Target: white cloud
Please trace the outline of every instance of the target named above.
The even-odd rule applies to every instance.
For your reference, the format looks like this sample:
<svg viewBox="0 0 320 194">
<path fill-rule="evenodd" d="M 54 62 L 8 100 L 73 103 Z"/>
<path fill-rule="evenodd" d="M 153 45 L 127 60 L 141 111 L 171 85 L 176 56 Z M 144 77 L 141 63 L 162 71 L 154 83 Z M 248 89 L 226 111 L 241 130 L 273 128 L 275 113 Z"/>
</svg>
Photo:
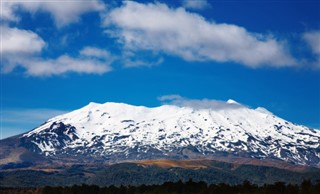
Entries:
<svg viewBox="0 0 320 194">
<path fill-rule="evenodd" d="M 311 31 L 313 32 L 309 32 L 303 33 L 305 34 L 303 36 L 305 40 L 308 44 L 312 50 L 314 54 L 319 55 L 320 55 L 320 31 Z"/>
<path fill-rule="evenodd" d="M 6 73 L 10 72 L 15 68 L 17 61 L 22 61 L 40 53 L 46 44 L 42 38 L 35 33 L 31 31 L 15 28 L 11 28 L 4 26 L 0 26 L 1 34 L 1 43 L 0 47 L 1 59 L 1 71 Z"/>
<path fill-rule="evenodd" d="M 164 101 L 174 101 L 183 99 L 183 97 L 179 95 L 175 94 L 170 94 L 172 95 L 166 95 L 158 97 L 158 100 L 163 102 Z"/>
<path fill-rule="evenodd" d="M 182 5 L 183 3 L 183 7 L 191 9 L 200 10 L 204 9 L 211 6 L 210 5 L 207 1 L 208 0 L 183 0 Z"/>
<path fill-rule="evenodd" d="M 113 57 L 100 59 L 100 57 L 84 55 L 89 53 L 85 53 L 83 49 L 78 56 L 74 57 L 67 55 L 63 55 L 55 59 L 43 59 L 34 57 L 24 58 L 17 58 L 13 61 L 14 67 L 19 66 L 25 68 L 25 74 L 29 76 L 42 77 L 48 76 L 61 75 L 69 73 L 73 73 L 98 74 L 103 74 L 108 72 L 112 70 L 111 64 L 113 61 Z M 99 51 L 103 53 L 103 51 L 96 48 L 93 50 Z M 11 72 L 13 69 L 11 67 Z"/>
<path fill-rule="evenodd" d="M 128 58 L 127 58 L 123 61 L 124 63 L 124 67 L 138 67 L 142 66 L 149 67 L 155 66 L 160 64 L 163 63 L 163 58 L 160 58 L 155 61 L 151 61 L 141 60 L 137 59 L 139 60 Z"/>
<path fill-rule="evenodd" d="M 320 31 L 310 31 L 312 32 L 307 32 L 303 34 L 303 38 L 311 49 L 313 54 L 315 55 L 315 60 L 310 62 L 310 61 L 307 63 L 311 63 L 312 66 L 316 68 L 320 68 Z"/>
<path fill-rule="evenodd" d="M 98 0 L 91 0 L 85 1 L 81 0 L 63 1 L 56 0 L 56 1 L 37 0 L 29 1 L 30 0 L 10 1 L 5 0 L 1 1 L 2 11 L 1 17 L 3 20 L 14 21 L 19 21 L 19 16 L 14 12 L 18 9 L 20 9 L 33 13 L 41 11 L 43 12 L 47 12 L 51 14 L 57 26 L 60 27 L 79 21 L 81 15 L 90 12 L 97 11 L 101 11 L 105 9 L 105 4 Z"/>
<path fill-rule="evenodd" d="M 25 69 L 26 75 L 33 76 L 48 76 L 65 74 L 71 72 L 77 73 L 98 74 L 102 74 L 111 71 L 112 69 L 110 65 L 114 59 L 107 51 L 92 47 L 87 47 L 80 51 L 79 55 L 75 57 L 72 57 L 68 55 L 63 55 L 55 59 L 42 59 L 38 56 L 46 44 L 41 37 L 39 37 L 35 32 L 2 26 L 0 27 L 1 33 L 1 47 L 0 52 L 2 57 L 1 66 L 2 73 L 10 73 L 17 67 L 21 67 Z"/>
<path fill-rule="evenodd" d="M 159 97 L 158 96 L 158 100 L 165 104 L 173 105 L 181 107 L 190 107 L 196 109 L 211 109 L 216 110 L 229 109 L 233 109 L 244 108 L 245 106 L 238 103 L 233 100 L 229 100 L 226 102 L 218 100 L 208 99 L 189 99 L 176 94 L 171 94 L 173 95 L 166 95 Z"/>
<path fill-rule="evenodd" d="M 55 59 L 44 60 L 40 59 L 36 59 L 24 61 L 21 62 L 21 66 L 23 66 L 26 70 L 26 74 L 30 76 L 47 76 L 60 75 L 68 73 L 75 73 L 96 74 L 102 74 L 111 71 L 112 69 L 110 65 L 111 61 L 109 62 L 105 61 L 101 61 L 97 59 L 91 59 L 80 56 L 76 58 L 67 55 L 63 55 Z"/>
<path fill-rule="evenodd" d="M 133 51 L 139 51 L 143 50 L 147 51 L 160 52 L 181 57 L 186 60 L 191 61 L 211 61 L 226 62 L 231 61 L 243 64 L 250 67 L 269 66 L 273 66 L 277 67 L 294 65 L 295 61 L 287 51 L 284 43 L 278 41 L 273 37 L 260 34 L 254 34 L 249 32 L 244 28 L 230 24 L 219 24 L 205 20 L 204 18 L 197 14 L 188 12 L 183 8 L 173 9 L 164 4 L 158 3 L 141 4 L 136 2 L 126 1 L 122 7 L 113 9 L 105 19 L 105 25 L 111 28 L 114 27 L 117 31 L 112 33 L 124 46 L 125 49 Z"/>
<path fill-rule="evenodd" d="M 11 2 L 13 1 L 6 1 L 4 0 L 0 2 L 0 19 L 3 21 L 15 21 L 15 22 L 19 21 L 19 17 L 17 17 L 14 13 L 14 9 L 17 7 Z"/>
<path fill-rule="evenodd" d="M 111 57 L 110 53 L 105 50 L 100 49 L 93 47 L 85 47 L 84 49 L 80 51 L 80 54 L 84 56 L 100 58 L 105 59 L 107 59 Z"/>
<path fill-rule="evenodd" d="M 123 66 L 127 68 L 134 67 L 139 67 L 143 66 L 146 67 L 150 67 L 159 65 L 163 62 L 163 58 L 162 57 L 156 58 L 155 57 L 153 54 L 148 53 L 148 55 L 146 55 L 143 53 L 135 52 L 137 53 L 130 51 L 126 50 L 124 51 L 123 52 L 121 56 L 123 65 Z"/>
<path fill-rule="evenodd" d="M 0 26 L 1 34 L 1 45 L 0 52 L 4 55 L 9 55 L 16 54 L 23 55 L 28 54 L 39 53 L 45 45 L 45 43 L 41 37 L 40 37 L 35 33 L 31 31 L 18 29 L 16 28 L 11 28 L 4 26 Z"/>
</svg>

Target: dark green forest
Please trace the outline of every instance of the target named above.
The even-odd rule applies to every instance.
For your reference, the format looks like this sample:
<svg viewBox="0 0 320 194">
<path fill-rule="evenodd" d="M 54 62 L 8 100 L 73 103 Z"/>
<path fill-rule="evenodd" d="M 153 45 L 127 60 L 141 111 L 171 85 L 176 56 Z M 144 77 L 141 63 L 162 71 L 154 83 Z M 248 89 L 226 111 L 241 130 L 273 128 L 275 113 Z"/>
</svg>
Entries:
<svg viewBox="0 0 320 194">
<path fill-rule="evenodd" d="M 96 185 L 100 187 L 107 187 L 113 185 L 118 187 L 122 185 L 125 186 L 138 186 L 143 184 L 148 185 L 160 185 L 166 182 L 177 182 L 180 180 L 186 183 L 190 178 L 196 182 L 204 182 L 209 185 L 223 183 L 233 185 L 238 185 L 247 180 L 254 184 L 261 186 L 264 184 L 273 184 L 276 182 L 284 182 L 288 184 L 299 184 L 304 180 L 309 180 L 314 183 L 320 179 L 320 169 L 312 168 L 306 170 L 302 172 L 298 172 L 270 167 L 247 165 L 235 166 L 231 164 L 220 162 L 216 162 L 212 161 L 210 167 L 201 169 L 195 169 L 173 168 L 166 169 L 155 166 L 144 167 L 137 164 L 124 163 L 107 166 L 97 166 L 75 165 L 68 167 L 54 168 L 49 171 L 14 169 L 0 171 L 0 187 L 7 187 L 18 188 L 26 187 L 41 188 L 45 186 L 49 186 L 53 187 L 64 186 L 80 185 L 84 184 L 89 185 Z"/>
<path fill-rule="evenodd" d="M 99 187 L 95 185 L 76 185 L 68 187 L 52 187 L 48 186 L 41 188 L 0 188 L 1 194 L 20 194 L 24 193 L 37 194 L 91 194 L 89 193 L 98 194 L 320 194 L 320 181 L 313 183 L 309 180 L 305 180 L 300 184 L 286 184 L 283 182 L 277 182 L 273 184 L 266 184 L 259 186 L 248 181 L 244 181 L 242 184 L 234 185 L 230 185 L 222 183 L 220 184 L 213 184 L 209 185 L 204 182 L 195 182 L 190 179 L 189 181 L 185 182 L 179 181 L 174 183 L 172 182 L 165 182 L 164 184 L 160 185 L 123 186 L 117 187 L 113 186 L 105 187 Z"/>
</svg>

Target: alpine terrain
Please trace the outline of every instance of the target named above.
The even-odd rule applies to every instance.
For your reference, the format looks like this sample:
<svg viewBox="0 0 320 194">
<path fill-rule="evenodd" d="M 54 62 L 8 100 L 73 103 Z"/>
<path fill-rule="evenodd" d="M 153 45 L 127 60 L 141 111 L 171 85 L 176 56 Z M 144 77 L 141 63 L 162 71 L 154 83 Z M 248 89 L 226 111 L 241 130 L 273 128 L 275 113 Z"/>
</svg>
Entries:
<svg viewBox="0 0 320 194">
<path fill-rule="evenodd" d="M 301 126 L 282 119 L 263 108 L 251 109 L 232 100 L 221 102 L 217 106 L 210 108 L 198 108 L 187 106 L 183 107 L 171 105 L 165 105 L 153 108 L 110 102 L 103 104 L 91 103 L 80 109 L 50 119 L 40 126 L 24 134 L 1 140 L 0 165 L 13 164 L 21 162 L 36 163 L 47 161 L 51 163 L 71 162 L 82 163 L 92 162 L 96 163 L 103 162 L 108 162 L 112 163 L 124 161 L 164 159 L 176 159 L 181 160 L 196 159 L 239 158 L 278 161 L 283 161 L 296 164 L 320 167 L 320 131 Z"/>
</svg>

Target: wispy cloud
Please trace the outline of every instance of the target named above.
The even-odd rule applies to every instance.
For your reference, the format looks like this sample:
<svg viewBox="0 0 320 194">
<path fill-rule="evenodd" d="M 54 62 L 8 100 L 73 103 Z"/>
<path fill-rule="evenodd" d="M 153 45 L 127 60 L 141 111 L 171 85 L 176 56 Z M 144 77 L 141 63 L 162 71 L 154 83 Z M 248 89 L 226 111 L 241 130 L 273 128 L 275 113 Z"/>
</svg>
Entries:
<svg viewBox="0 0 320 194">
<path fill-rule="evenodd" d="M 84 2 L 80 0 L 59 2 L 61 1 L 6 1 L 1 1 L 1 9 L 2 7 L 0 18 L 2 19 L 1 34 L 1 55 L 2 53 L 1 69 L 2 73 L 10 73 L 17 67 L 21 67 L 25 70 L 25 74 L 29 76 L 45 76 L 60 75 L 72 72 L 76 73 L 97 74 L 102 74 L 108 72 L 112 69 L 110 65 L 114 59 L 107 51 L 92 47 L 86 47 L 82 50 L 80 52 L 78 56 L 71 56 L 67 54 L 64 54 L 55 58 L 42 58 L 41 55 L 45 47 L 49 46 L 38 34 L 33 31 L 9 27 L 8 22 L 19 22 L 20 18 L 20 12 L 25 11 L 33 14 L 37 12 L 46 12 L 52 15 L 52 17 L 59 28 L 78 21 L 81 15 L 90 12 L 101 11 L 105 10 L 105 4 L 98 0 L 91 0 Z"/>
<path fill-rule="evenodd" d="M 80 54 L 80 55 L 76 57 L 72 57 L 68 55 L 63 55 L 55 59 L 44 60 L 42 59 L 37 59 L 25 60 L 20 62 L 22 67 L 26 68 L 26 75 L 40 77 L 59 75 L 62 75 L 68 73 L 98 74 L 102 74 L 108 72 L 112 70 L 110 64 L 113 60 L 104 59 L 102 60 L 98 58 L 89 58 Z"/>
<path fill-rule="evenodd" d="M 87 47 L 83 48 L 80 52 L 80 54 L 83 56 L 98 58 L 103 59 L 108 59 L 112 58 L 112 56 L 108 51 L 93 47 Z"/>
<path fill-rule="evenodd" d="M 245 106 L 232 100 L 228 100 L 227 102 L 218 100 L 208 99 L 189 99 L 176 94 L 172 94 L 170 95 L 166 95 L 158 97 L 159 102 L 160 101 L 164 104 L 174 105 L 182 107 L 190 107 L 196 109 L 211 109 L 215 110 L 232 109 L 236 109 L 245 107 Z"/>
<path fill-rule="evenodd" d="M 106 50 L 93 47 L 85 47 L 79 52 L 78 56 L 71 56 L 67 54 L 62 55 L 56 58 L 47 58 L 45 59 L 40 57 L 41 53 L 47 44 L 39 35 L 32 31 L 5 26 L 0 26 L 1 34 L 1 47 L 0 52 L 2 56 L 1 61 L 1 69 L 2 73 L 10 73 L 17 67 L 21 67 L 25 70 L 25 74 L 29 76 L 36 76 L 41 77 L 45 76 L 62 75 L 68 73 L 102 74 L 112 70 L 111 63 L 116 59 Z"/>
<path fill-rule="evenodd" d="M 149 52 L 147 56 L 144 52 L 133 52 L 129 50 L 124 49 L 121 56 L 121 62 L 123 63 L 123 67 L 127 68 L 138 67 L 150 67 L 160 65 L 164 61 L 163 57 L 158 57 L 152 54 L 149 54 Z"/>
<path fill-rule="evenodd" d="M 4 138 L 24 132 L 25 132 L 34 128 L 38 126 L 47 120 L 55 116 L 66 113 L 68 111 L 63 110 L 49 109 L 3 109 L 5 110 L 1 110 L 1 135 L 0 139 Z"/>
<path fill-rule="evenodd" d="M 314 67 L 320 68 L 320 31 L 311 31 L 303 34 L 303 38 L 311 49 L 312 53 L 316 56 L 314 56 L 315 60 L 312 62 Z"/>
<path fill-rule="evenodd" d="M 25 70 L 25 74 L 29 76 L 36 76 L 40 77 L 47 76 L 60 75 L 68 73 L 102 74 L 112 70 L 111 63 L 113 62 L 114 58 L 108 51 L 93 47 L 85 47 L 83 50 L 79 51 L 79 55 L 75 57 L 70 56 L 66 54 L 53 59 L 45 59 L 38 57 L 42 50 L 46 44 L 42 38 L 35 33 L 31 31 L 24 30 L 2 26 L 1 28 L 2 32 L 2 48 L 1 46 L 2 60 L 1 67 L 3 73 L 10 73 L 17 67 L 21 67 Z"/>
<path fill-rule="evenodd" d="M 256 34 L 247 31 L 245 28 L 230 24 L 220 24 L 209 21 L 197 14 L 189 12 L 182 8 L 173 9 L 162 3 L 153 3 L 143 4 L 135 2 L 126 1 L 122 7 L 113 9 L 104 20 L 107 27 L 114 27 L 116 32 L 112 32 L 124 46 L 124 48 L 133 51 L 140 51 L 142 50 L 156 52 L 161 52 L 166 54 L 179 56 L 188 61 L 210 61 L 225 62 L 232 61 L 254 68 L 264 66 L 280 67 L 287 66 L 295 66 L 295 60 L 289 53 L 284 42 L 278 40 L 270 35 Z"/>
<path fill-rule="evenodd" d="M 158 97 L 158 100 L 162 102 L 168 101 L 170 102 L 179 100 L 184 99 L 182 96 L 175 94 L 169 94 L 171 95 L 166 95 Z"/>
<path fill-rule="evenodd" d="M 2 0 L 0 3 L 1 8 L 0 19 L 3 21 L 1 22 L 8 21 L 15 21 L 15 22 L 19 21 L 20 18 L 13 12 L 15 12 L 14 9 L 16 9 L 16 4 L 15 6 L 14 2 L 6 0 Z"/>
<path fill-rule="evenodd" d="M 80 16 L 83 14 L 94 11 L 101 11 L 105 9 L 105 4 L 98 0 L 88 0 L 84 2 L 83 0 L 63 1 L 51 1 L 37 0 L 29 1 L 25 0 L 16 1 L 3 0 L 1 3 L 2 9 L 1 18 L 5 21 L 19 21 L 20 17 L 16 14 L 16 10 L 20 9 L 31 13 L 42 12 L 47 12 L 51 14 L 53 19 L 54 19 L 55 23 L 58 27 L 62 27 L 67 25 L 71 23 L 77 22 L 80 20 Z"/>
<path fill-rule="evenodd" d="M 5 109 L 1 111 L 3 116 L 1 120 L 5 123 L 39 123 L 43 122 L 52 117 L 62 114 L 66 113 L 67 112 L 63 110 L 49 109 Z"/>
<path fill-rule="evenodd" d="M 9 73 L 18 67 L 23 67 L 27 76 L 57 76 L 69 73 L 92 74 L 103 74 L 112 71 L 111 65 L 116 59 L 120 59 L 120 63 L 125 67 L 152 66 L 162 64 L 166 55 L 177 56 L 187 61 L 193 61 L 235 62 L 253 68 L 257 68 L 265 66 L 274 67 L 290 67 L 301 66 L 307 62 L 302 62 L 291 55 L 286 40 L 280 40 L 271 34 L 252 33 L 243 27 L 232 24 L 218 23 L 207 19 L 196 13 L 191 12 L 185 9 L 202 9 L 210 6 L 207 0 L 185 0 L 181 1 L 184 7 L 174 8 L 162 3 L 141 3 L 130 1 L 124 1 L 120 7 L 111 7 L 107 8 L 105 3 L 99 0 L 91 0 L 83 2 L 80 0 L 59 2 L 55 1 L 1 1 L 2 11 L 0 18 L 4 21 L 1 26 L 2 36 L 2 43 L 1 52 L 3 57 L 1 63 L 2 72 Z M 109 50 L 83 45 L 83 49 L 76 54 L 65 53 L 54 58 L 46 57 L 45 48 L 52 47 L 43 38 L 33 31 L 11 27 L 8 22 L 19 22 L 21 11 L 26 11 L 32 14 L 39 12 L 46 12 L 50 14 L 58 27 L 62 27 L 80 20 L 82 14 L 93 12 L 103 13 L 103 25 L 108 35 L 115 39 L 112 46 L 120 49 L 121 57 L 115 57 Z M 303 38 L 310 47 L 316 59 L 311 62 L 314 66 L 320 67 L 319 31 L 313 31 L 303 34 Z M 61 41 L 66 45 L 69 36 L 64 35 Z"/>
<path fill-rule="evenodd" d="M 183 0 L 182 4 L 183 6 L 183 7 L 191 9 L 200 10 L 210 7 L 210 5 L 207 0 Z"/>
</svg>

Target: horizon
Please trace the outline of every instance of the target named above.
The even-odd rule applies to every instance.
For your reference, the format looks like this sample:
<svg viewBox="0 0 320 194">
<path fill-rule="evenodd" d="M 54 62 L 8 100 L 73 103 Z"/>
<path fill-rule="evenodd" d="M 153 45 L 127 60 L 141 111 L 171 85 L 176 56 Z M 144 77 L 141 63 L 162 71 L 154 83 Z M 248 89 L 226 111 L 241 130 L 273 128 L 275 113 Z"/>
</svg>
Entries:
<svg viewBox="0 0 320 194">
<path fill-rule="evenodd" d="M 182 104 L 186 101 L 201 103 L 205 106 L 214 101 L 226 101 L 231 98 L 247 107 L 263 107 L 279 117 L 294 123 L 320 130 L 320 43 L 320 16 L 319 11 L 320 1 L 238 2 L 223 2 L 202 0 L 196 1 L 184 0 L 172 1 L 168 0 L 152 1 L 147 0 L 131 1 L 102 1 L 98 0 L 86 1 L 49 2 L 41 1 L 24 2 L 3 0 L 1 4 L 1 126 L 0 139 L 27 132 L 54 116 L 83 107 L 90 102 L 115 102 L 148 107 L 157 107 L 165 103 L 178 103 Z"/>
</svg>

